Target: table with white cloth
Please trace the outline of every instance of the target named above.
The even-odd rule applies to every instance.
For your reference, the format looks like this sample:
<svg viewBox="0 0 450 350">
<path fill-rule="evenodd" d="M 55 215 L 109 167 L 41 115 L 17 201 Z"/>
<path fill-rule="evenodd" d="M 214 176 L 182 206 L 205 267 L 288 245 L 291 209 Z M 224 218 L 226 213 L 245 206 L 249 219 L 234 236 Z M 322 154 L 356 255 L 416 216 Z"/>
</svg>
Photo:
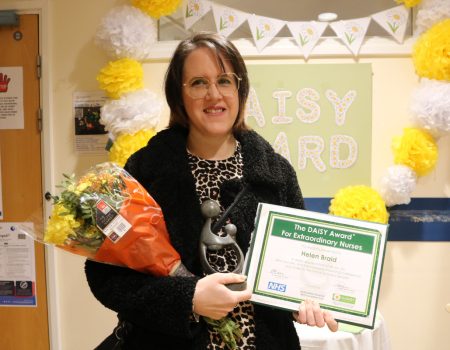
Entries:
<svg viewBox="0 0 450 350">
<path fill-rule="evenodd" d="M 299 336 L 302 350 L 389 350 L 391 349 L 386 325 L 382 316 L 378 312 L 376 319 L 374 329 L 363 329 L 359 333 L 357 327 L 348 326 L 344 324 L 340 324 L 338 332 L 331 332 L 326 326 L 322 328 L 316 327 L 312 327 L 295 323 L 297 332 Z M 351 330 L 352 332 L 346 331 Z"/>
</svg>

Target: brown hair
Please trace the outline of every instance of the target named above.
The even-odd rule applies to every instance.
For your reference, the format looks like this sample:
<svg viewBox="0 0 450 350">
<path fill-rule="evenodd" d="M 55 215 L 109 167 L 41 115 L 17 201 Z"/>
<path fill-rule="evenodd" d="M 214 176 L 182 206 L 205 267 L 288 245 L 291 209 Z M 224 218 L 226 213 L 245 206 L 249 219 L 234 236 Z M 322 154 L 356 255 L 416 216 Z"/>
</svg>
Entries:
<svg viewBox="0 0 450 350">
<path fill-rule="evenodd" d="M 233 68 L 234 72 L 241 79 L 238 92 L 239 104 L 239 109 L 237 118 L 233 127 L 233 131 L 248 130 L 244 118 L 244 112 L 245 106 L 249 92 L 249 84 L 246 67 L 243 59 L 236 47 L 227 39 L 220 35 L 212 33 L 199 33 L 179 43 L 174 53 L 165 76 L 165 91 L 166 99 L 171 111 L 169 123 L 169 127 L 180 126 L 185 128 L 189 127 L 187 114 L 184 107 L 182 99 L 183 70 L 185 61 L 189 54 L 193 52 L 196 48 L 205 47 L 211 49 L 217 56 L 220 66 L 224 69 L 223 59 L 228 60 Z"/>
</svg>

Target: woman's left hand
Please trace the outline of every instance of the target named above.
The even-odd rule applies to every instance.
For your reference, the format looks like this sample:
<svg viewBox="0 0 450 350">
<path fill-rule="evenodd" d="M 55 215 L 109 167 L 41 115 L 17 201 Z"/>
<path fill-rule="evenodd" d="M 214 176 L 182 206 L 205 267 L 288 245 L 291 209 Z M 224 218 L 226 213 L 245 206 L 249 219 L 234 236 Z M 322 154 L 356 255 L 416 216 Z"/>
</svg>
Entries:
<svg viewBox="0 0 450 350">
<path fill-rule="evenodd" d="M 299 311 L 293 312 L 293 316 L 296 321 L 301 324 L 306 324 L 310 326 L 316 326 L 321 328 L 327 325 L 332 332 L 336 332 L 338 329 L 338 324 L 330 312 L 326 310 L 322 310 L 317 302 L 309 299 L 307 299 L 300 304 Z"/>
</svg>

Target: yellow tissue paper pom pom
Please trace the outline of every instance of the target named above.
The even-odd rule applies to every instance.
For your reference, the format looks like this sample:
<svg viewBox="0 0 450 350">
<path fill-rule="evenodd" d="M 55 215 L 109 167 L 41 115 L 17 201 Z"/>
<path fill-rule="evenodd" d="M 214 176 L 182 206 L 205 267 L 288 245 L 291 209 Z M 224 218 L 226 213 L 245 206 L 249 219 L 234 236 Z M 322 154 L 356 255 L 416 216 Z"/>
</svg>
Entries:
<svg viewBox="0 0 450 350">
<path fill-rule="evenodd" d="M 413 169 L 419 176 L 423 176 L 434 168 L 438 158 L 438 148 L 434 139 L 429 133 L 424 130 L 416 128 L 405 128 L 402 136 L 393 137 L 392 146 L 394 154 L 394 163 L 407 166 Z"/>
<path fill-rule="evenodd" d="M 74 229 L 80 227 L 80 222 L 77 221 L 72 214 L 68 214 L 69 210 L 61 204 L 55 204 L 52 209 L 52 213 L 47 225 L 45 232 L 44 241 L 48 243 L 59 244 L 63 244 L 67 239 L 69 235 L 74 234 Z"/>
<path fill-rule="evenodd" d="M 450 19 L 446 19 L 436 24 L 423 34 L 418 39 L 414 46 L 412 56 L 416 72 L 418 76 L 432 79 L 450 81 Z"/>
<path fill-rule="evenodd" d="M 102 68 L 97 77 L 97 82 L 98 80 L 101 89 L 105 90 L 107 94 L 110 98 L 117 99 L 124 93 L 138 90 L 143 88 L 143 69 L 141 64 L 135 60 L 127 58 L 123 58 L 109 63 L 106 67 Z"/>
<path fill-rule="evenodd" d="M 349 186 L 339 190 L 332 200 L 329 209 L 330 214 L 350 218 L 375 222 L 386 224 L 388 222 L 389 216 L 384 202 L 380 194 L 373 189 L 367 186 L 360 185 L 358 186 Z"/>
<path fill-rule="evenodd" d="M 397 4 L 398 2 L 399 4 L 403 3 L 407 8 L 409 8 L 413 7 L 419 4 L 423 0 L 395 0 Z"/>
<path fill-rule="evenodd" d="M 157 133 L 152 129 L 147 129 L 145 130 L 141 130 L 134 134 L 123 134 L 117 137 L 112 146 L 109 153 L 109 160 L 115 162 L 120 166 L 123 167 L 130 156 L 137 151 L 143 147 L 146 146 L 151 137 L 152 137 Z"/>
<path fill-rule="evenodd" d="M 182 0 L 132 0 L 132 5 L 137 8 L 154 18 L 158 19 L 162 16 L 170 15 L 176 11 Z"/>
</svg>

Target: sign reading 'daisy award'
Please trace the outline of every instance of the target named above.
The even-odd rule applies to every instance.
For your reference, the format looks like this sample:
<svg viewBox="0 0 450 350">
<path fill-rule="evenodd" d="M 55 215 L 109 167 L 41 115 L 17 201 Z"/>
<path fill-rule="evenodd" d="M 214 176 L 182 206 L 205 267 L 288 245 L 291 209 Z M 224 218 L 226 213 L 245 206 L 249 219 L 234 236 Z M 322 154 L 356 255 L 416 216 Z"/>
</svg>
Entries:
<svg viewBox="0 0 450 350">
<path fill-rule="evenodd" d="M 253 65 L 249 64 L 248 68 L 251 85 L 250 92 L 246 107 L 246 120 L 249 125 L 275 147 L 275 151 L 287 158 L 298 174 L 300 184 L 305 197 L 332 197 L 340 188 L 354 184 L 370 184 L 371 178 L 372 72 L 371 64 L 313 64 Z"/>
<path fill-rule="evenodd" d="M 375 319 L 387 234 L 387 225 L 351 219 L 268 204 L 260 203 L 257 212 L 255 228 L 249 252 L 246 257 L 244 272 L 247 276 L 248 285 L 253 289 L 251 301 L 288 310 L 296 311 L 302 301 L 308 298 L 315 300 L 325 309 L 331 310 L 335 318 L 342 322 L 361 326 L 367 328 L 373 328 Z"/>
</svg>

